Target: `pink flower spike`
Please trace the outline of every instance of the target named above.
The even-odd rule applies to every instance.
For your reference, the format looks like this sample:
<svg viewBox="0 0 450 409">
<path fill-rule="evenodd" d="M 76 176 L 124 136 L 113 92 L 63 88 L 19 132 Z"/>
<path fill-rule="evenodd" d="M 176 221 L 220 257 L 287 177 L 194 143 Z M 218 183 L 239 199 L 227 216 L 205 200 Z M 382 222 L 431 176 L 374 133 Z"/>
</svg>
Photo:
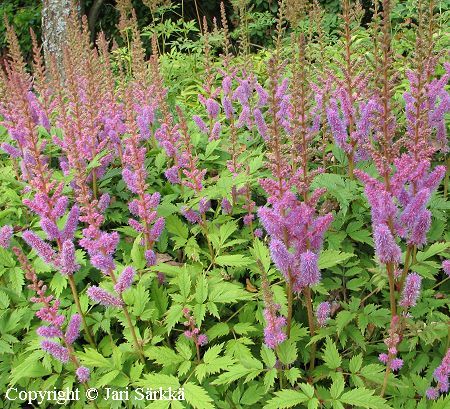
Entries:
<svg viewBox="0 0 450 409">
<path fill-rule="evenodd" d="M 96 286 L 93 286 L 87 289 L 87 294 L 92 300 L 101 304 L 105 306 L 118 307 L 122 307 L 123 303 L 121 299 L 117 298 L 101 288 Z"/>
<path fill-rule="evenodd" d="M 409 273 L 406 278 L 402 295 L 399 305 L 405 308 L 411 307 L 416 305 L 417 300 L 420 295 L 420 291 L 422 278 L 416 273 Z"/>
<path fill-rule="evenodd" d="M 6 225 L 0 228 L 0 247 L 7 248 L 8 248 L 13 234 L 13 229 L 10 225 Z"/>
<path fill-rule="evenodd" d="M 75 340 L 79 337 L 81 324 L 81 316 L 78 314 L 74 314 L 71 319 L 67 327 L 65 337 L 66 342 L 68 345 L 72 345 Z"/>
<path fill-rule="evenodd" d="M 80 383 L 84 383 L 88 381 L 90 376 L 90 370 L 87 368 L 82 366 L 76 369 L 76 375 Z"/>
<path fill-rule="evenodd" d="M 136 271 L 131 267 L 126 267 L 122 272 L 119 278 L 117 283 L 114 287 L 115 291 L 119 294 L 123 293 L 125 290 L 131 287 Z"/>
<path fill-rule="evenodd" d="M 50 354 L 55 358 L 61 362 L 66 364 L 69 360 L 69 354 L 67 348 L 66 348 L 59 344 L 52 341 L 47 340 L 43 340 L 41 344 L 42 349 Z"/>
</svg>

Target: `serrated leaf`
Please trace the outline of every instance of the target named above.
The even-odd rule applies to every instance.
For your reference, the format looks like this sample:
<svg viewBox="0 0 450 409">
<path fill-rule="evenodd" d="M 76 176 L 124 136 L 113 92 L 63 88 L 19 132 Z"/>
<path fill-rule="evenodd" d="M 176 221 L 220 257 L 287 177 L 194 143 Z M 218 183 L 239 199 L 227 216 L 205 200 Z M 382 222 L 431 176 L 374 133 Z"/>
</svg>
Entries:
<svg viewBox="0 0 450 409">
<path fill-rule="evenodd" d="M 305 402 L 309 400 L 307 396 L 301 392 L 293 390 L 286 389 L 276 392 L 275 393 L 275 397 L 269 400 L 263 408 L 266 409 L 284 409 L 293 407 Z"/>
<path fill-rule="evenodd" d="M 349 362 L 349 368 L 350 372 L 354 373 L 358 372 L 361 368 L 363 360 L 362 355 L 363 354 L 359 354 L 352 357 Z"/>
<path fill-rule="evenodd" d="M 319 258 L 318 264 L 320 269 L 330 268 L 342 263 L 355 255 L 351 253 L 346 253 L 331 249 L 328 249 L 321 252 Z"/>
<path fill-rule="evenodd" d="M 435 255 L 440 254 L 446 250 L 450 246 L 450 242 L 436 242 L 438 243 L 434 243 L 425 251 L 421 251 L 417 252 L 416 259 L 418 262 L 422 262 L 426 260 Z"/>
<path fill-rule="evenodd" d="M 220 266 L 233 266 L 244 267 L 249 265 L 253 263 L 253 261 L 251 258 L 241 255 L 238 254 L 234 255 L 223 255 L 216 257 L 215 262 Z"/>
<path fill-rule="evenodd" d="M 213 403 L 212 405 L 213 400 L 205 390 L 201 387 L 190 382 L 188 382 L 183 385 L 185 397 L 186 401 L 192 406 L 196 409 L 214 409 Z"/>
<path fill-rule="evenodd" d="M 79 352 L 78 355 L 81 360 L 86 366 L 102 368 L 109 368 L 113 369 L 114 367 L 111 361 L 106 358 L 94 349 L 92 348 L 86 348 L 85 352 Z"/>
<path fill-rule="evenodd" d="M 278 347 L 278 356 L 282 364 L 288 365 L 292 364 L 297 358 L 297 348 L 295 342 L 292 342 L 292 340 L 286 340 L 285 342 L 281 343 Z"/>
<path fill-rule="evenodd" d="M 341 366 L 342 360 L 336 347 L 335 343 L 328 337 L 327 336 L 324 352 L 323 359 L 325 363 L 326 366 L 331 369 L 335 369 Z"/>
<path fill-rule="evenodd" d="M 272 368 L 275 366 L 276 362 L 276 356 L 273 350 L 264 345 L 263 345 L 261 349 L 261 357 L 263 361 L 267 368 Z"/>
<path fill-rule="evenodd" d="M 387 404 L 386 400 L 376 395 L 374 397 L 374 391 L 363 388 L 357 388 L 350 391 L 346 392 L 340 397 L 339 401 L 343 403 L 351 405 L 368 409 L 393 409 Z"/>
<path fill-rule="evenodd" d="M 177 378 L 171 375 L 167 375 L 159 373 L 151 373 L 149 374 L 145 374 L 143 378 L 136 382 L 136 386 L 139 386 L 147 388 L 156 389 L 161 388 L 166 390 L 170 388 L 177 389 L 181 386 Z"/>
<path fill-rule="evenodd" d="M 158 364 L 164 366 L 168 366 L 180 364 L 185 359 L 181 355 L 177 354 L 174 350 L 168 347 L 162 346 L 153 346 L 146 349 L 146 354 L 149 358 L 153 360 Z"/>
<path fill-rule="evenodd" d="M 335 319 L 337 330 L 338 336 L 346 326 L 352 321 L 355 316 L 355 314 L 349 311 L 345 310 L 343 310 L 338 313 Z"/>
<path fill-rule="evenodd" d="M 343 378 L 342 374 L 337 374 L 334 378 L 334 380 L 330 390 L 331 397 L 334 399 L 338 399 L 344 390 L 345 384 L 344 378 Z"/>
</svg>

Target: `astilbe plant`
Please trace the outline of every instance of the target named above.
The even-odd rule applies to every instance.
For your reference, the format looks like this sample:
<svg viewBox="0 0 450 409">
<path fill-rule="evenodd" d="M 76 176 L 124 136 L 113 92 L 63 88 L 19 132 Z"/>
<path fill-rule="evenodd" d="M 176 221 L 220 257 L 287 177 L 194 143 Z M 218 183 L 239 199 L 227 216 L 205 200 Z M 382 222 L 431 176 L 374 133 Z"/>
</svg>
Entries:
<svg viewBox="0 0 450 409">
<path fill-rule="evenodd" d="M 368 30 L 360 26 L 361 8 L 343 0 L 339 47 L 326 37 L 327 18 L 316 3 L 311 7 L 303 1 L 280 1 L 274 51 L 252 55 L 250 16 L 264 17 L 248 9 L 250 2 L 239 0 L 238 11 L 245 26 L 240 32 L 240 54 L 233 56 L 225 4 L 221 4 L 222 30 L 214 18 L 211 32 L 204 19 L 197 48 L 181 56 L 174 52 L 158 55 L 158 29 L 151 27 L 151 55 L 149 59 L 130 0 L 119 0 L 119 45 L 101 33 L 92 45 L 87 22 L 74 11 L 69 18 L 67 41 L 61 66 L 49 54 L 44 61 L 34 34 L 32 71 L 30 75 L 11 27 L 7 24 L 9 51 L 0 79 L 0 122 L 9 136 L 1 145 L 16 176 L 25 211 L 6 205 L 0 230 L 0 276 L 19 282 L 22 271 L 34 294 L 30 301 L 39 307 L 35 318 L 22 294 L 0 290 L 0 303 L 19 310 L 1 315 L 6 339 L 4 368 L 11 361 L 11 384 L 42 385 L 24 370 L 34 357 L 8 353 L 18 348 L 11 329 L 20 320 L 20 336 L 37 323 L 27 351 L 39 347 L 53 358 L 61 377 L 42 375 L 44 385 L 69 384 L 74 377 L 85 387 L 175 384 L 185 387 L 187 404 L 198 409 L 219 406 L 292 407 L 365 406 L 373 408 L 401 407 L 419 401 L 425 408 L 426 398 L 445 401 L 449 383 L 449 351 L 436 345 L 447 336 L 444 294 L 450 273 L 443 212 L 447 205 L 441 196 L 441 182 L 447 169 L 439 164 L 447 152 L 445 121 L 449 108 L 448 80 L 449 67 L 438 52 L 434 1 L 418 5 L 417 26 L 407 27 L 417 37 L 413 55 L 396 56 L 394 48 L 405 43 L 392 37 L 390 0 L 375 4 L 374 21 Z M 201 73 L 202 83 L 184 77 L 179 83 L 188 87 L 178 96 L 166 84 L 167 66 L 174 71 L 188 67 Z M 348 176 L 324 173 L 334 169 L 338 147 L 346 153 Z M 360 51 L 360 37 L 372 36 L 373 50 Z M 364 225 L 370 221 L 366 201 L 370 206 L 373 244 Z M 401 72 L 406 71 L 406 88 L 399 84 Z M 19 268 L 8 252 L 12 242 Z M 46 355 L 41 370 L 49 370 Z"/>
<path fill-rule="evenodd" d="M 78 314 L 74 314 L 66 326 L 66 331 L 62 329 L 65 321 L 65 317 L 59 313 L 60 300 L 55 299 L 53 295 L 46 295 L 47 287 L 37 276 L 24 253 L 18 248 L 14 246 L 13 251 L 16 255 L 28 281 L 30 281 L 28 288 L 35 292 L 35 296 L 30 299 L 32 303 L 42 304 L 41 308 L 36 312 L 36 316 L 43 322 L 49 324 L 40 326 L 36 331 L 39 336 L 43 338 L 41 345 L 42 349 L 64 364 L 66 364 L 70 361 L 76 368 L 76 374 L 78 381 L 88 387 L 87 383 L 89 379 L 90 371 L 87 367 L 81 366 L 77 357 L 73 345 L 79 336 L 81 323 L 81 316 Z"/>
<path fill-rule="evenodd" d="M 64 227 L 61 231 L 56 224 L 65 215 L 69 204 L 69 198 L 63 194 L 64 184 L 55 180 L 47 158 L 44 153 L 47 141 L 40 137 L 50 131 L 50 119 L 45 109 L 32 91 L 32 80 L 28 73 L 24 70 L 22 57 L 16 45 L 17 41 L 14 32 L 10 29 L 8 36 L 11 50 L 10 60 L 7 64 L 6 98 L 0 105 L 3 118 L 3 124 L 7 129 L 16 146 L 5 143 L 1 146 L 11 157 L 20 162 L 21 176 L 26 185 L 23 191 L 30 197 L 23 200 L 24 204 L 34 213 L 39 216 L 41 228 L 50 244 L 46 242 L 31 230 L 24 231 L 23 236 L 24 240 L 35 250 L 45 263 L 51 264 L 63 274 L 67 275 L 78 311 L 83 320 L 84 328 L 90 343 L 94 345 L 93 339 L 88 327 L 79 303 L 79 297 L 72 275 L 79 269 L 75 259 L 75 252 L 73 241 L 78 222 L 79 208 L 74 204 L 67 214 L 67 219 Z M 40 57 L 39 50 L 35 48 L 35 69 L 43 74 L 44 69 L 40 63 Z M 49 105 L 55 105 L 52 101 Z"/>
<path fill-rule="evenodd" d="M 383 4 L 382 41 L 381 54 L 381 78 L 379 82 L 381 87 L 374 99 L 377 103 L 375 125 L 374 144 L 368 147 L 381 180 L 377 180 L 360 170 L 355 170 L 355 175 L 365 184 L 365 193 L 371 207 L 373 235 L 376 255 L 381 263 L 385 265 L 389 283 L 390 303 L 392 320 L 388 345 L 392 350 L 388 355 L 384 354 L 380 358 L 387 366 L 385 378 L 381 394 L 385 392 L 390 370 L 396 370 L 401 366 L 395 357 L 397 341 L 393 345 L 394 332 L 397 338 L 401 336 L 405 317 L 399 317 L 397 311 L 397 293 L 403 294 L 399 305 L 405 310 L 414 305 L 420 290 L 420 277 L 415 274 L 408 274 L 412 253 L 427 243 L 427 233 L 431 226 L 431 213 L 427 208 L 427 204 L 443 178 L 446 170 L 444 166 L 437 166 L 432 170 L 431 155 L 433 151 L 429 123 L 423 119 L 423 110 L 429 111 L 424 103 L 417 98 L 414 104 L 416 111 L 415 115 L 408 114 L 411 108 L 407 109 L 408 131 L 410 139 L 414 135 L 415 146 L 403 138 L 396 138 L 397 123 L 393 112 L 392 56 L 389 15 L 390 11 L 390 2 L 386 0 Z M 401 273 L 396 274 L 402 261 L 402 250 L 399 243 L 403 238 L 407 248 Z M 416 89 L 420 84 L 412 84 L 412 92 L 420 96 L 423 91 Z M 411 104 L 411 97 L 407 93 L 406 104 Z M 409 149 L 405 152 L 400 151 L 404 147 Z"/>
<path fill-rule="evenodd" d="M 327 116 L 330 129 L 336 144 L 344 151 L 348 159 L 348 175 L 353 178 L 354 163 L 368 158 L 366 147 L 370 137 L 373 125 L 372 118 L 375 112 L 376 105 L 368 91 L 369 73 L 363 68 L 364 64 L 363 56 L 355 51 L 356 33 L 355 27 L 359 27 L 359 21 L 362 16 L 360 3 L 351 4 L 350 0 L 342 0 L 342 30 L 341 37 L 343 41 L 341 60 L 337 64 L 340 77 L 330 71 L 329 75 L 335 87 L 327 108 Z"/>
<path fill-rule="evenodd" d="M 269 63 L 269 109 L 271 116 L 271 122 L 266 143 L 268 149 L 267 166 L 273 176 L 260 181 L 261 185 L 268 194 L 268 205 L 260 208 L 258 212 L 259 218 L 270 238 L 269 246 L 272 259 L 285 278 L 288 303 L 288 310 L 286 326 L 286 333 L 289 338 L 292 324 L 294 294 L 304 294 L 311 337 L 315 335 L 315 325 L 312 306 L 312 296 L 311 287 L 319 283 L 321 277 L 318 262 L 324 234 L 333 219 L 330 213 L 321 216 L 317 214 L 318 201 L 324 192 L 323 188 L 310 191 L 311 180 L 322 170 L 318 169 L 309 169 L 310 145 L 315 132 L 311 117 L 306 107 L 308 80 L 304 72 L 305 68 L 302 56 L 304 52 L 304 39 L 300 36 L 299 43 L 300 63 L 292 81 L 292 95 L 287 94 L 286 80 L 280 82 L 282 66 L 275 55 Z M 296 162 L 290 163 L 284 154 L 289 147 L 297 151 Z M 310 355 L 310 369 L 314 369 L 314 346 Z M 272 302 L 270 306 L 266 306 L 267 311 L 273 311 Z"/>
</svg>

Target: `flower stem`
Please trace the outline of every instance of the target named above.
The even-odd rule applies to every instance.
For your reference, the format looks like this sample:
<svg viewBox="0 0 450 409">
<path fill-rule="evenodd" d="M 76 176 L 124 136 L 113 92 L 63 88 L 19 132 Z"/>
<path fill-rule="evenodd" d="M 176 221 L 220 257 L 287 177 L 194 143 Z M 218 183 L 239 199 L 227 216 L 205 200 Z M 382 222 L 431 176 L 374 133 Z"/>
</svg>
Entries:
<svg viewBox="0 0 450 409">
<path fill-rule="evenodd" d="M 402 290 L 406 276 L 410 266 L 412 246 L 410 245 L 408 245 L 405 256 L 405 260 L 404 267 L 400 281 L 399 285 L 399 289 Z"/>
<path fill-rule="evenodd" d="M 141 362 L 145 364 L 145 356 L 140 343 L 139 343 L 134 326 L 131 319 L 127 306 L 126 306 L 124 302 L 123 307 L 123 311 L 128 324 L 128 326 L 132 336 L 136 352 L 137 352 L 141 361 Z M 113 271 L 110 271 L 109 274 L 114 285 L 116 285 L 117 281 Z M 120 297 L 123 302 L 123 299 L 121 295 Z"/>
<path fill-rule="evenodd" d="M 381 397 L 383 397 L 385 393 L 387 387 L 389 374 L 390 374 L 390 368 L 388 365 L 386 368 L 383 384 L 380 394 Z"/>
<path fill-rule="evenodd" d="M 293 303 L 293 299 L 292 280 L 290 274 L 289 275 L 289 279 L 287 283 L 287 296 L 288 306 L 287 323 L 287 327 L 286 331 L 287 337 L 289 340 L 290 336 L 292 321 Z"/>
<path fill-rule="evenodd" d="M 450 167 L 450 157 L 449 157 L 446 162 L 446 172 L 444 182 L 444 199 L 446 199 L 448 192 L 449 179 Z"/>
<path fill-rule="evenodd" d="M 397 315 L 396 308 L 395 285 L 394 276 L 394 267 L 392 263 L 387 263 L 387 265 L 386 265 L 389 283 L 390 301 L 391 316 L 393 317 Z"/>
<path fill-rule="evenodd" d="M 308 319 L 308 322 L 310 331 L 310 335 L 312 338 L 315 334 L 315 327 L 313 311 L 312 305 L 311 290 L 308 286 L 304 290 L 305 299 L 306 303 Z M 314 370 L 315 363 L 316 345 L 315 341 L 311 346 L 310 359 L 310 371 Z"/>
<path fill-rule="evenodd" d="M 74 280 L 73 275 L 68 275 L 68 279 L 71 289 L 72 293 L 75 303 L 78 314 L 81 316 L 85 333 L 89 342 L 92 347 L 96 348 L 96 345 L 93 337 L 87 324 L 86 320 L 85 315 L 82 310 L 77 289 L 76 290 L 76 285 Z"/>
</svg>

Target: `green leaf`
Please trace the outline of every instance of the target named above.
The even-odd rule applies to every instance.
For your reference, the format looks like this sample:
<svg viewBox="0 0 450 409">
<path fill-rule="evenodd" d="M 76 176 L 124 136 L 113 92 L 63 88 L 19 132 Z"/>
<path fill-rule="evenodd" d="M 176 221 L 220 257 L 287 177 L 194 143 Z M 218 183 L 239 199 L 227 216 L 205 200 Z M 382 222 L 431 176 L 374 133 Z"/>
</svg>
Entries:
<svg viewBox="0 0 450 409">
<path fill-rule="evenodd" d="M 130 253 L 132 261 L 133 266 L 137 269 L 142 269 L 146 266 L 146 261 L 144 255 L 144 248 L 141 244 L 142 236 L 139 234 L 135 239 Z"/>
<path fill-rule="evenodd" d="M 278 355 L 280 360 L 282 364 L 288 365 L 292 364 L 297 358 L 297 350 L 295 342 L 292 342 L 292 340 L 286 340 L 285 342 L 281 343 L 278 347 Z"/>
<path fill-rule="evenodd" d="M 205 275 L 203 274 L 198 277 L 196 285 L 195 298 L 198 303 L 202 303 L 206 301 L 208 294 L 208 283 Z"/>
<path fill-rule="evenodd" d="M 37 361 L 35 356 L 33 359 L 27 359 L 20 364 L 12 368 L 11 373 L 11 384 L 16 384 L 20 379 L 27 378 L 41 378 L 50 374 L 51 374 L 51 370 L 44 367 L 41 362 Z M 28 356 L 33 358 L 33 355 Z"/>
<path fill-rule="evenodd" d="M 212 404 L 213 400 L 203 388 L 190 382 L 188 382 L 183 385 L 186 400 L 190 405 L 196 409 L 214 409 L 214 405 Z"/>
<path fill-rule="evenodd" d="M 253 244 L 253 248 L 251 249 L 250 250 L 255 260 L 259 260 L 262 264 L 266 273 L 269 269 L 271 264 L 270 254 L 268 249 L 259 239 L 255 239 Z"/>
<path fill-rule="evenodd" d="M 340 402 L 358 407 L 370 409 L 393 409 L 386 402 L 386 400 L 377 395 L 373 396 L 374 391 L 363 388 L 357 388 L 350 391 L 346 392 L 341 396 L 339 400 Z"/>
<path fill-rule="evenodd" d="M 179 322 L 183 315 L 182 310 L 183 309 L 182 305 L 178 304 L 173 304 L 169 309 L 166 314 L 166 320 L 165 318 L 166 328 L 169 333 L 170 333 L 171 329 Z"/>
<path fill-rule="evenodd" d="M 211 384 L 216 385 L 223 385 L 228 384 L 246 376 L 247 376 L 247 379 L 252 379 L 259 375 L 262 371 L 262 369 L 256 368 L 248 368 L 240 364 L 238 364 L 231 367 L 224 373 L 218 376 Z"/>
<path fill-rule="evenodd" d="M 287 389 L 275 392 L 276 397 L 270 399 L 267 403 L 263 408 L 266 409 L 281 409 L 290 408 L 301 404 L 309 400 L 307 396 L 301 392 L 288 389 Z"/>
<path fill-rule="evenodd" d="M 327 336 L 326 341 L 325 348 L 323 358 L 324 361 L 326 366 L 331 369 L 335 369 L 341 366 L 342 360 L 336 347 L 335 343 L 328 337 Z"/>
<path fill-rule="evenodd" d="M 449 249 L 450 243 L 448 242 L 436 242 L 438 243 L 434 243 L 425 251 L 419 251 L 416 256 L 416 260 L 420 262 L 422 262 L 426 260 L 435 255 L 443 253 L 448 247 Z"/>
<path fill-rule="evenodd" d="M 253 261 L 251 258 L 241 255 L 236 255 L 238 254 L 234 255 L 224 255 L 218 256 L 215 260 L 216 264 L 220 265 L 221 266 L 235 266 L 244 267 L 249 265 L 253 263 Z"/>
<path fill-rule="evenodd" d="M 355 255 L 351 253 L 346 253 L 331 249 L 327 249 L 320 253 L 319 260 L 318 264 L 320 269 L 330 268 L 342 263 Z"/>
<path fill-rule="evenodd" d="M 177 283 L 180 289 L 180 292 L 182 296 L 184 301 L 187 301 L 188 297 L 189 297 L 191 285 L 191 279 L 186 267 L 184 269 L 183 267 L 181 274 L 179 274 L 178 278 Z"/>
<path fill-rule="evenodd" d="M 174 389 L 178 389 L 180 386 L 179 382 L 177 378 L 171 375 L 167 375 L 159 373 L 152 373 L 144 375 L 144 378 L 136 382 L 136 386 L 139 386 L 147 388 L 156 389 L 162 388 L 163 390 L 171 388 Z"/>
<path fill-rule="evenodd" d="M 357 315 L 347 310 L 343 310 L 338 313 L 335 320 L 337 329 L 338 336 L 341 333 L 345 326 L 346 327 L 353 319 Z"/>
<path fill-rule="evenodd" d="M 359 354 L 352 357 L 349 362 L 349 369 L 351 373 L 355 373 L 359 371 L 362 365 L 363 360 L 362 355 L 363 354 Z"/>
<path fill-rule="evenodd" d="M 237 334 L 241 334 L 245 335 L 249 333 L 249 332 L 253 332 L 257 331 L 257 328 L 250 323 L 246 322 L 241 322 L 243 323 L 238 323 L 234 325 L 233 329 Z"/>
<path fill-rule="evenodd" d="M 228 335 L 230 329 L 229 328 L 228 324 L 224 322 L 220 322 L 212 326 L 207 332 L 208 339 L 210 340 L 221 337 L 227 335 Z"/>
<path fill-rule="evenodd" d="M 263 345 L 261 349 L 261 357 L 264 363 L 268 368 L 272 368 L 275 366 L 276 362 L 276 356 L 273 350 L 264 345 Z"/>
<path fill-rule="evenodd" d="M 344 390 L 345 383 L 344 378 L 342 374 L 337 373 L 337 374 L 334 378 L 334 380 L 330 390 L 331 397 L 334 399 L 338 399 Z"/>
<path fill-rule="evenodd" d="M 220 351 L 221 353 L 223 346 L 223 342 L 222 344 L 218 344 L 213 346 L 213 347 L 208 348 L 203 357 L 204 362 L 206 363 L 210 363 L 214 361 L 215 359 L 219 357 Z"/>
<path fill-rule="evenodd" d="M 184 358 L 178 354 L 172 349 L 168 347 L 164 346 L 159 346 L 157 347 L 153 346 L 145 350 L 147 356 L 158 364 L 164 366 L 164 367 L 179 364 L 184 361 Z"/>
<path fill-rule="evenodd" d="M 92 348 L 86 348 L 85 352 L 79 352 L 78 355 L 82 362 L 87 366 L 102 368 L 109 368 L 113 369 L 114 367 L 111 361 L 106 358 L 94 349 Z"/>
<path fill-rule="evenodd" d="M 175 215 L 171 215 L 166 218 L 166 222 L 165 225 L 168 232 L 176 236 L 178 236 L 186 240 L 187 240 L 189 232 L 187 226 L 183 223 L 179 217 Z"/>
<path fill-rule="evenodd" d="M 348 233 L 350 237 L 354 240 L 358 242 L 367 243 L 365 244 L 373 245 L 373 239 L 372 239 L 370 231 L 366 229 L 361 229 L 363 230 L 360 230 Z"/>
</svg>

